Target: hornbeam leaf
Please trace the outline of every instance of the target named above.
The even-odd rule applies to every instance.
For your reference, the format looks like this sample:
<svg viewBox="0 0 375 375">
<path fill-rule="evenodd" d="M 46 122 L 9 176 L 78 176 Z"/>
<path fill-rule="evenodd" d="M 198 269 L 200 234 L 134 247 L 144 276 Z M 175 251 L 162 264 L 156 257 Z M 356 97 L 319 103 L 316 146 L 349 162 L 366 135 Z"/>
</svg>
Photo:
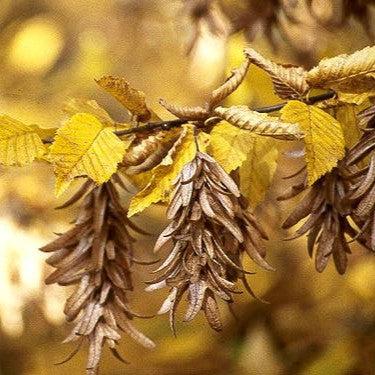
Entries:
<svg viewBox="0 0 375 375">
<path fill-rule="evenodd" d="M 251 141 L 248 142 L 247 147 L 248 151 L 245 160 L 239 169 L 240 177 L 240 188 L 245 197 L 249 200 L 251 207 L 255 208 L 260 203 L 264 200 L 265 195 L 272 181 L 277 166 L 278 152 L 277 142 L 274 139 L 262 137 L 251 133 Z"/>
<path fill-rule="evenodd" d="M 96 83 L 115 98 L 117 100 L 126 108 L 128 109 L 130 113 L 138 117 L 138 121 L 147 122 L 151 117 L 151 113 L 147 107 L 145 99 L 145 94 L 141 91 L 135 89 L 131 87 L 127 81 L 123 78 L 111 76 L 105 76 L 96 81 Z"/>
<path fill-rule="evenodd" d="M 28 126 L 43 140 L 44 139 L 52 139 L 55 135 L 58 129 L 59 128 L 42 128 L 37 125 L 33 124 Z"/>
<path fill-rule="evenodd" d="M 7 166 L 23 166 L 31 163 L 34 159 L 43 157 L 42 156 L 46 153 L 47 149 L 40 138 L 39 133 L 40 128 L 35 125 L 28 126 L 17 120 L 3 114 L 0 118 L 0 163 Z"/>
<path fill-rule="evenodd" d="M 55 164 L 56 186 L 56 194 L 59 195 L 66 190 L 74 178 L 78 176 L 86 175 L 99 184 L 106 182 L 117 169 L 117 165 L 123 158 L 127 144 L 121 141 L 113 132 L 112 128 L 104 126 L 95 116 L 84 113 L 73 115 L 58 131 L 54 142 L 50 148 L 50 159 Z"/>
<path fill-rule="evenodd" d="M 172 184 L 174 179 L 178 176 L 184 165 L 191 161 L 194 158 L 197 151 L 194 136 L 194 126 L 190 125 L 184 125 L 181 134 L 179 138 L 159 165 L 153 169 L 153 176 L 147 186 L 133 197 L 130 203 L 128 214 L 129 217 L 144 210 L 152 204 L 161 201 L 167 201 L 173 188 Z"/>
<path fill-rule="evenodd" d="M 250 61 L 247 57 L 244 62 L 241 65 L 241 66 L 231 71 L 231 75 L 223 84 L 212 92 L 209 101 L 209 107 L 212 108 L 214 107 L 222 101 L 228 96 L 236 90 L 243 81 L 248 71 L 250 65 Z"/>
<path fill-rule="evenodd" d="M 307 81 L 312 87 L 316 87 L 328 89 L 333 89 L 337 91 L 353 93 L 361 93 L 374 90 L 375 84 L 375 46 L 373 47 L 367 47 L 350 55 L 341 55 L 331 58 L 324 59 L 314 68 L 307 72 L 306 77 Z"/>
<path fill-rule="evenodd" d="M 264 113 L 260 113 L 250 110 L 247 106 L 242 105 L 238 106 L 234 106 L 227 108 L 223 107 L 219 107 L 214 110 L 214 113 L 221 118 L 242 129 L 247 130 L 259 135 L 272 137 L 277 139 L 290 140 L 294 140 L 303 138 L 304 134 L 299 128 L 297 124 L 284 122 L 277 118 L 268 115 Z"/>
<path fill-rule="evenodd" d="M 239 167 L 241 191 L 248 200 L 254 209 L 264 198 L 266 192 L 271 183 L 277 164 L 278 152 L 277 141 L 268 137 L 263 137 L 241 129 L 226 122 L 222 122 L 214 127 L 211 133 L 211 138 L 209 148 L 209 152 L 220 165 L 229 173 Z"/>
<path fill-rule="evenodd" d="M 311 185 L 319 178 L 331 170 L 336 166 L 338 161 L 344 157 L 345 143 L 342 127 L 338 121 L 318 107 L 308 105 L 298 101 L 290 101 L 281 111 L 281 118 L 284 120 L 298 123 L 305 134 L 304 138 L 306 150 L 305 156 L 307 167 L 309 185 Z"/>
<path fill-rule="evenodd" d="M 87 100 L 79 98 L 72 98 L 68 100 L 64 104 L 63 110 L 67 115 L 72 116 L 78 113 L 89 113 L 95 116 L 102 123 L 110 126 L 114 126 L 115 122 L 114 121 L 105 109 L 100 106 L 95 100 Z"/>
<path fill-rule="evenodd" d="M 302 67 L 284 66 L 273 62 L 265 58 L 256 51 L 248 47 L 244 52 L 250 61 L 261 68 L 269 74 L 273 83 L 275 92 L 281 99 L 298 99 L 304 96 L 310 89 L 305 77 L 306 72 Z"/>
<path fill-rule="evenodd" d="M 249 151 L 249 146 L 253 141 L 255 135 L 246 130 L 243 130 L 224 121 L 221 122 L 221 123 L 215 126 L 211 132 L 211 137 L 209 147 L 209 154 L 213 156 L 216 161 L 220 164 L 227 173 L 229 173 L 241 166 L 246 159 Z"/>
<path fill-rule="evenodd" d="M 344 136 L 346 148 L 350 148 L 359 141 L 362 134 L 362 130 L 360 125 L 360 121 L 357 115 L 360 111 L 358 107 L 363 109 L 362 106 L 358 106 L 354 104 L 345 104 L 337 106 L 334 110 L 335 112 L 335 117 L 341 124 Z"/>
<path fill-rule="evenodd" d="M 367 106 L 372 102 L 369 100 L 375 96 L 375 88 L 371 91 L 358 94 L 342 93 L 338 92 L 337 94 L 339 102 L 349 104 L 354 104 L 360 106 L 360 105 L 364 105 L 366 104 Z"/>
</svg>

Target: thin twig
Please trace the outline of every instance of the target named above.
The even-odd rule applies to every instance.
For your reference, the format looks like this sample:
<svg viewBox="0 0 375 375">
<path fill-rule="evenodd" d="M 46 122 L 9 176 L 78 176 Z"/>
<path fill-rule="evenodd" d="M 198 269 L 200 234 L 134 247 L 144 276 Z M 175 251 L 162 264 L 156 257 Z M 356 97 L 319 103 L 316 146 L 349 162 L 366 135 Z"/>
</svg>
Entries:
<svg viewBox="0 0 375 375">
<path fill-rule="evenodd" d="M 118 130 L 113 133 L 118 136 L 122 136 L 131 134 L 135 133 L 139 133 L 146 132 L 157 129 L 168 130 L 175 127 L 179 126 L 188 122 L 188 120 L 184 119 L 175 119 L 173 120 L 162 121 L 156 122 L 150 122 L 143 125 L 124 130 Z M 335 97 L 335 92 L 329 90 L 329 92 L 311 97 L 304 101 L 307 104 L 312 104 Z M 262 113 L 270 113 L 278 111 L 284 107 L 288 102 L 284 102 L 275 105 L 257 108 L 252 110 Z M 49 144 L 53 142 L 53 138 L 48 138 L 43 140 L 43 144 Z"/>
<path fill-rule="evenodd" d="M 304 101 L 307 104 L 314 104 L 321 101 L 333 98 L 335 96 L 335 92 L 331 91 L 329 91 L 329 92 L 311 97 Z M 272 106 L 262 107 L 254 109 L 254 111 L 256 111 L 260 113 L 270 113 L 278 111 L 284 107 L 287 103 L 288 102 L 284 102 Z"/>
<path fill-rule="evenodd" d="M 124 130 L 119 130 L 114 132 L 117 136 L 121 136 L 139 132 L 154 130 L 155 129 L 160 128 L 164 130 L 168 130 L 172 128 L 183 124 L 187 122 L 187 120 L 183 119 L 173 119 L 175 120 L 171 120 L 156 122 L 151 122 L 144 125 Z"/>
</svg>

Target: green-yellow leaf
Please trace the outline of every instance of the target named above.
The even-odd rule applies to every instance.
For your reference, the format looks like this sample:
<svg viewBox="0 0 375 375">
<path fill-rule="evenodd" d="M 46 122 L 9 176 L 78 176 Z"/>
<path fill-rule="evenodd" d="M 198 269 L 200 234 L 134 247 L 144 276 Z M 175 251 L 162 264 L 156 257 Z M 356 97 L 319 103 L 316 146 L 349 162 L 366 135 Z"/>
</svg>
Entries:
<svg viewBox="0 0 375 375">
<path fill-rule="evenodd" d="M 46 152 L 46 146 L 43 144 L 35 126 L 28 126 L 17 120 L 3 114 L 0 118 L 0 163 L 4 165 L 10 166 L 14 165 L 21 166 L 27 165 L 37 158 L 41 158 Z"/>
<path fill-rule="evenodd" d="M 333 89 L 337 91 L 353 93 L 361 93 L 374 90 L 375 82 L 375 46 L 371 47 L 367 47 L 350 55 L 341 55 L 331 58 L 324 59 L 314 68 L 307 73 L 306 77 L 307 81 L 312 87 L 316 87 L 329 89 Z"/>
<path fill-rule="evenodd" d="M 112 129 L 103 125 L 95 116 L 84 113 L 74 115 L 58 130 L 57 135 L 53 144 L 50 148 L 50 157 L 55 165 L 56 185 L 56 194 L 59 195 L 66 190 L 75 177 L 84 175 L 89 177 L 99 184 L 106 182 L 117 169 L 117 165 L 123 158 L 127 144 L 123 142 L 114 134 Z"/>
<path fill-rule="evenodd" d="M 211 138 L 209 148 L 209 152 L 224 169 L 228 173 L 240 167 L 247 157 L 252 143 L 254 140 L 254 134 L 246 130 L 241 129 L 224 121 L 215 126 L 211 133 Z"/>
<path fill-rule="evenodd" d="M 264 200 L 265 195 L 272 181 L 277 165 L 278 154 L 277 141 L 270 138 L 267 138 L 251 134 L 251 140 L 248 141 L 247 146 L 248 151 L 246 158 L 239 170 L 240 174 L 240 189 L 244 196 L 249 200 L 251 207 L 255 208 L 260 203 Z"/>
<path fill-rule="evenodd" d="M 172 183 L 182 169 L 184 165 L 191 161 L 196 156 L 196 146 L 194 136 L 194 126 L 190 125 L 184 125 L 181 134 L 179 138 L 163 160 L 158 166 L 154 168 L 152 178 L 148 185 L 134 196 L 130 203 L 128 214 L 129 217 L 142 211 L 154 203 L 168 200 L 172 189 Z"/>
<path fill-rule="evenodd" d="M 281 116 L 284 121 L 288 121 L 298 123 L 305 134 L 306 161 L 308 176 L 308 182 L 310 185 L 337 165 L 337 162 L 344 157 L 345 147 L 345 142 L 342 127 L 338 121 L 318 107 L 308 105 L 298 101 L 290 101 L 281 111 Z"/>
</svg>

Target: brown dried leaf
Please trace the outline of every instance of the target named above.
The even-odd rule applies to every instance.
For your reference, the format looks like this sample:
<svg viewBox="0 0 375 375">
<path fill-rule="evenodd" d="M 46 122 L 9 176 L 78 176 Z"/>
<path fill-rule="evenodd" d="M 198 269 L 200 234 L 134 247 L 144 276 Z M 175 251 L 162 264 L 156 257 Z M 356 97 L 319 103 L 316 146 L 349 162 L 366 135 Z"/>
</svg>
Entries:
<svg viewBox="0 0 375 375">
<path fill-rule="evenodd" d="M 111 76 L 104 76 L 96 81 L 96 83 L 116 99 L 126 108 L 142 122 L 146 122 L 151 118 L 151 113 L 147 107 L 145 99 L 145 94 L 141 91 L 132 88 L 128 82 L 123 78 Z"/>
<path fill-rule="evenodd" d="M 306 72 L 302 67 L 287 67 L 273 62 L 265 58 L 258 52 L 251 48 L 248 48 L 244 50 L 246 55 L 250 60 L 250 61 L 264 70 L 270 75 L 274 86 L 275 93 L 282 99 L 300 99 L 305 96 L 309 89 L 309 85 L 307 84 L 305 76 Z"/>
</svg>

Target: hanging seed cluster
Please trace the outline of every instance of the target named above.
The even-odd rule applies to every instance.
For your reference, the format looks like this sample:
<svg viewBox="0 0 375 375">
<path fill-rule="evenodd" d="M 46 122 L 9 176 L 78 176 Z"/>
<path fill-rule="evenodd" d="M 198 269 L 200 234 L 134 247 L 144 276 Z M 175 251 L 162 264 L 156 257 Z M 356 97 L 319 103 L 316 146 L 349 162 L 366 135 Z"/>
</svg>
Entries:
<svg viewBox="0 0 375 375">
<path fill-rule="evenodd" d="M 236 184 L 214 159 L 204 153 L 198 152 L 196 158 L 185 166 L 175 182 L 175 190 L 167 212 L 167 217 L 171 222 L 160 235 L 155 246 L 155 251 L 159 251 L 163 246 L 168 245 L 172 248 L 165 260 L 155 272 L 159 274 L 151 283 L 147 290 L 154 290 L 167 286 L 171 289 L 158 314 L 169 313 L 171 329 L 175 332 L 175 316 L 176 310 L 184 295 L 187 295 L 188 305 L 184 320 L 191 321 L 202 309 L 210 326 L 219 332 L 222 328 L 217 301 L 218 297 L 229 304 L 233 303 L 233 294 L 239 293 L 235 283 L 240 279 L 249 293 L 254 295 L 245 278 L 246 271 L 242 267 L 242 255 L 245 251 L 255 263 L 268 270 L 273 269 L 264 259 L 266 255 L 264 243 L 267 237 L 253 215 L 246 211 L 247 206 Z"/>
<path fill-rule="evenodd" d="M 347 256 L 350 252 L 349 246 L 345 237 L 345 233 L 354 238 L 357 232 L 351 226 L 349 222 L 347 216 L 350 211 L 349 207 L 345 204 L 346 190 L 346 184 L 339 167 L 324 176 L 314 183 L 301 201 L 281 226 L 285 229 L 289 229 L 307 217 L 307 219 L 290 239 L 295 239 L 307 233 L 307 245 L 309 257 L 312 257 L 315 249 L 315 267 L 318 272 L 323 272 L 327 265 L 332 254 L 337 271 L 341 274 L 345 273 L 347 266 Z M 280 200 L 291 199 L 307 189 L 306 170 L 304 167 L 297 175 L 302 181 L 293 186 L 285 195 L 278 198 Z"/>
<path fill-rule="evenodd" d="M 354 207 L 352 217 L 361 230 L 358 237 L 370 250 L 375 251 L 375 151 L 375 105 L 360 114 L 361 121 L 367 125 L 365 132 L 361 139 L 352 149 L 348 155 L 347 162 L 348 166 L 357 165 L 369 157 L 368 165 L 364 168 L 357 167 L 355 172 L 350 175 L 351 184 L 348 199 Z"/>
<path fill-rule="evenodd" d="M 119 195 L 114 182 L 110 181 L 100 186 L 96 186 L 88 180 L 82 187 L 63 207 L 67 207 L 84 197 L 83 202 L 73 228 L 62 234 L 55 240 L 43 247 L 42 251 L 52 253 L 46 262 L 57 269 L 45 280 L 47 284 L 57 283 L 61 285 L 77 285 L 77 288 L 66 302 L 64 310 L 67 321 L 74 322 L 74 327 L 70 335 L 66 338 L 65 342 L 80 341 L 77 350 L 73 352 L 69 359 L 77 352 L 83 340 L 87 339 L 89 346 L 89 351 L 87 365 L 87 374 L 97 374 L 99 362 L 104 344 L 108 345 L 112 352 L 117 358 L 121 359 L 116 347 L 121 337 L 120 331 L 124 332 L 147 348 L 154 348 L 154 343 L 135 328 L 131 322 L 134 317 L 141 317 L 129 308 L 127 292 L 133 290 L 131 271 L 132 264 L 139 262 L 134 255 L 133 243 L 135 239 L 129 234 L 129 229 L 143 233 L 126 217 L 126 212 L 120 203 Z M 116 175 L 112 180 L 122 184 L 121 180 Z"/>
</svg>

